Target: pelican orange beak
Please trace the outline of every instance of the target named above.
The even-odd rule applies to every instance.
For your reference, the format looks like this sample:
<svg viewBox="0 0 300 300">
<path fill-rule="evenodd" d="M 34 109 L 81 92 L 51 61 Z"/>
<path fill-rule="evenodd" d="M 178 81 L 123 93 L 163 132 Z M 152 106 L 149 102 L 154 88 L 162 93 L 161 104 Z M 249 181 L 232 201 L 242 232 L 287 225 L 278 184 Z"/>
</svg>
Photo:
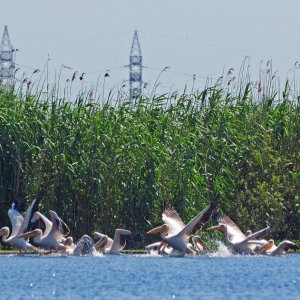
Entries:
<svg viewBox="0 0 300 300">
<path fill-rule="evenodd" d="M 169 229 L 167 225 L 165 224 L 163 225 L 162 225 L 148 231 L 147 234 L 154 234 L 159 233 L 168 232 L 168 228 Z"/>
<path fill-rule="evenodd" d="M 274 244 L 274 240 L 269 240 L 268 242 L 260 247 L 260 250 L 266 250 L 266 251 L 272 248 Z"/>
</svg>

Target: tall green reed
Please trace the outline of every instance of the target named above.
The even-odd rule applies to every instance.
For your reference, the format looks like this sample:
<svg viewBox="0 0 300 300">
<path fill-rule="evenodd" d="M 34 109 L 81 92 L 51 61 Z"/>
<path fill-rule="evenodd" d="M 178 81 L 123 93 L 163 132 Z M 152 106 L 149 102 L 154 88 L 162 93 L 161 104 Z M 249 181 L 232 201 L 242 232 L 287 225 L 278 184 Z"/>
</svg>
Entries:
<svg viewBox="0 0 300 300">
<path fill-rule="evenodd" d="M 215 197 L 220 197 L 219 212 L 227 214 L 245 229 L 258 229 L 267 224 L 272 225 L 274 238 L 288 238 L 299 239 L 300 217 L 299 199 L 300 175 L 299 163 L 300 155 L 299 142 L 300 138 L 299 103 L 289 89 L 288 83 L 281 94 L 273 83 L 270 71 L 264 81 L 257 85 L 245 80 L 233 79 L 232 74 L 225 75 L 214 85 L 175 98 L 169 95 L 155 95 L 154 91 L 149 97 L 143 96 L 133 101 L 119 101 L 114 106 L 110 100 L 99 106 L 99 99 L 88 99 L 81 95 L 73 103 L 59 97 L 57 91 L 50 92 L 47 97 L 41 93 L 16 94 L 12 91 L 0 90 L 0 226 L 7 224 L 7 210 L 13 198 L 21 190 L 33 195 L 40 189 L 44 189 L 46 193 L 42 202 L 42 212 L 53 208 L 70 225 L 76 237 L 94 230 L 99 230 L 112 234 L 116 227 L 123 227 L 144 232 L 152 225 L 159 224 L 162 210 L 166 203 L 172 203 L 186 222 Z"/>
</svg>

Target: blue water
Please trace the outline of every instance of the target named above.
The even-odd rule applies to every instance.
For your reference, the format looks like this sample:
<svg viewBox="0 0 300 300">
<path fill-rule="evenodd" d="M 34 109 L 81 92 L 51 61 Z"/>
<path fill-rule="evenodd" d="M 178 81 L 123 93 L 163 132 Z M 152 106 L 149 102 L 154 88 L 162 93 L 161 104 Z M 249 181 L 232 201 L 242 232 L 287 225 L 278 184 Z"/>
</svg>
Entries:
<svg viewBox="0 0 300 300">
<path fill-rule="evenodd" d="M 205 256 L 180 258 L 142 255 L 101 256 L 97 257 L 56 257 L 32 255 L 28 256 L 0 256 L 0 299 L 80 299 L 84 298 L 95 299 L 300 299 L 300 254 L 289 254 L 281 257 L 243 256 L 215 257 Z"/>
</svg>

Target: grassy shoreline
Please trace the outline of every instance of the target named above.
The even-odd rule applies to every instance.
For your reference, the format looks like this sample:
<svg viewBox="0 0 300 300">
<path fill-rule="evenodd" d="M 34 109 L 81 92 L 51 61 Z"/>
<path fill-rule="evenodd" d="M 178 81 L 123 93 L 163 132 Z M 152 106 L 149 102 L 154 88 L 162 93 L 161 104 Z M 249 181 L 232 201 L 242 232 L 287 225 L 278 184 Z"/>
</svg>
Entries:
<svg viewBox="0 0 300 300">
<path fill-rule="evenodd" d="M 166 202 L 171 203 L 186 222 L 207 205 L 216 194 L 220 195 L 219 212 L 229 215 L 243 230 L 257 230 L 268 224 L 273 228 L 272 237 L 276 239 L 299 239 L 300 217 L 300 103 L 286 90 L 279 96 L 278 90 L 257 99 L 250 84 L 243 84 L 239 93 L 235 95 L 219 84 L 211 87 L 175 98 L 167 95 L 155 96 L 151 98 L 143 97 L 134 101 L 102 106 L 95 102 L 78 98 L 73 104 L 57 98 L 46 99 L 29 94 L 21 98 L 13 92 L 0 90 L 0 226 L 8 225 L 7 210 L 18 191 L 25 191 L 32 197 L 40 188 L 46 191 L 41 208 L 45 215 L 52 208 L 69 224 L 76 239 L 85 233 L 91 234 L 96 229 L 112 235 L 115 228 L 126 228 L 140 232 L 146 232 L 150 226 L 160 223 L 161 213 Z M 202 233 L 209 239 L 218 236 L 211 233 Z"/>
</svg>

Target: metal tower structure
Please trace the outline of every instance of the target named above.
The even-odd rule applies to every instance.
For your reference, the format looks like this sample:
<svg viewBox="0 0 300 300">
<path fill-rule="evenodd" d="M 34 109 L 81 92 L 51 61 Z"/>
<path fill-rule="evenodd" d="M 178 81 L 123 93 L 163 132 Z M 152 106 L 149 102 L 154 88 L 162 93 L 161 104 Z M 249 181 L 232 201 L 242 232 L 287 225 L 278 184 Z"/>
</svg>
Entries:
<svg viewBox="0 0 300 300">
<path fill-rule="evenodd" d="M 12 87 L 14 82 L 15 63 L 15 59 L 14 54 L 15 50 L 12 44 L 11 43 L 10 38 L 8 32 L 7 26 L 5 26 L 3 35 L 2 40 L 0 46 L 0 84 L 5 86 L 8 87 Z"/>
<path fill-rule="evenodd" d="M 142 54 L 140 45 L 138 37 L 137 31 L 135 31 L 130 53 L 129 66 L 129 95 L 131 100 L 141 95 L 142 91 L 142 67 L 143 69 L 142 60 Z"/>
</svg>

